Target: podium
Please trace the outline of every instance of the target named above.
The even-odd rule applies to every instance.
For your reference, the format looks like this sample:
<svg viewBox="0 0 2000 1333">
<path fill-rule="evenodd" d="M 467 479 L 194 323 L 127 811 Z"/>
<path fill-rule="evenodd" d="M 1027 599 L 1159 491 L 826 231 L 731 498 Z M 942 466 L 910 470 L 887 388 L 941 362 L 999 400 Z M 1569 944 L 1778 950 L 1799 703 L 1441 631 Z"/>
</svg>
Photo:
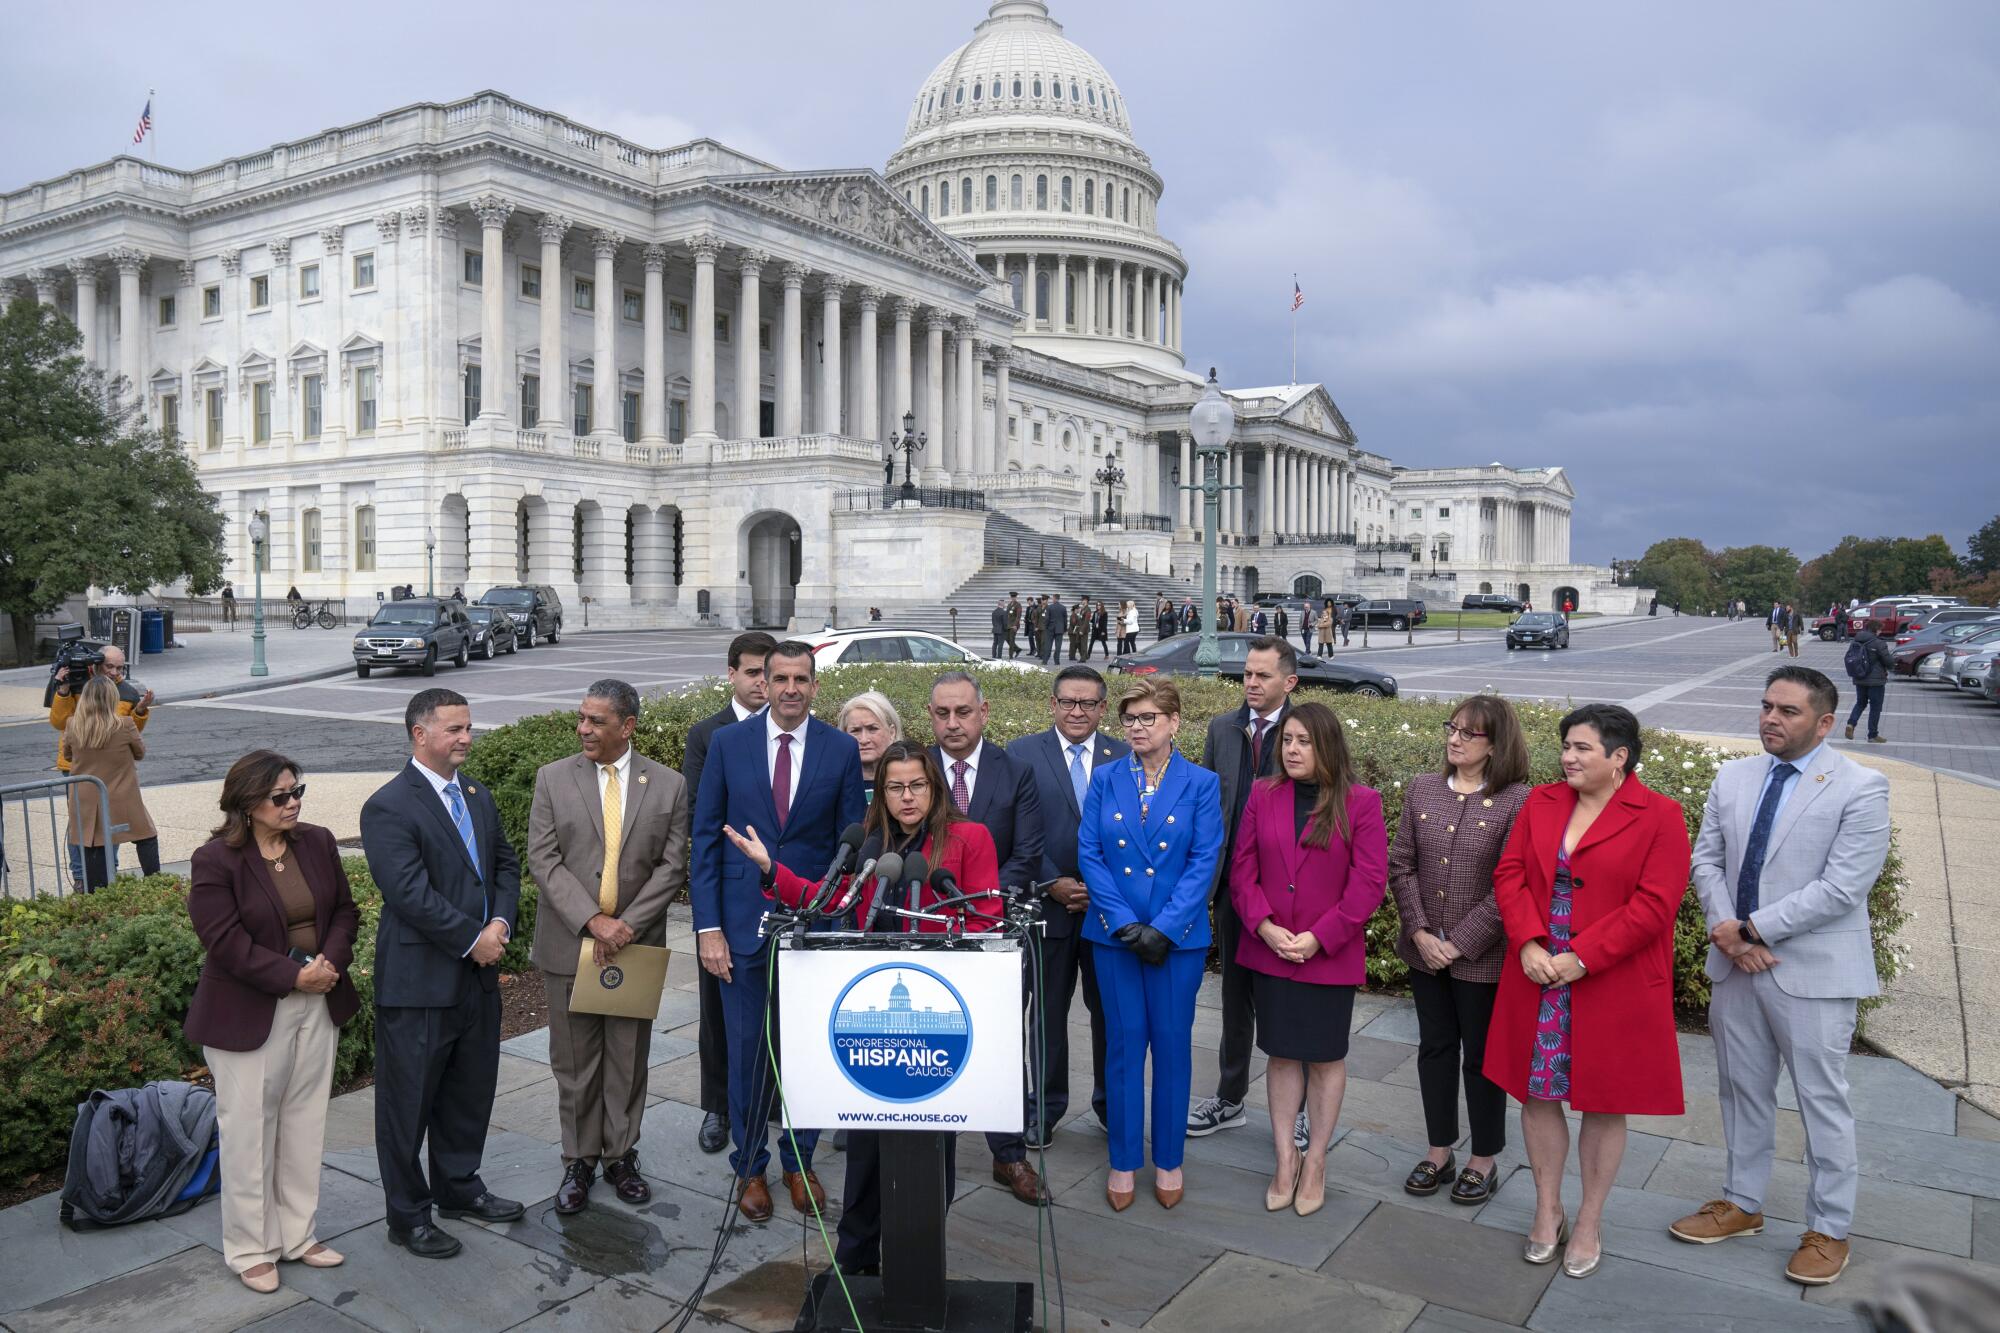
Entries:
<svg viewBox="0 0 2000 1333">
<path fill-rule="evenodd" d="M 845 1295 L 831 1270 L 816 1277 L 794 1328 L 825 1333 L 1027 1333 L 1032 1321 L 1033 1283 L 947 1279 L 947 1216 L 954 1185 L 945 1153 L 952 1136 L 965 1131 L 1022 1131 L 1025 1056 L 1019 935 L 866 935 L 853 932 L 800 933 L 778 936 L 782 1075 L 791 1121 L 799 1125 L 880 1133 L 881 1276 L 847 1276 Z"/>
</svg>

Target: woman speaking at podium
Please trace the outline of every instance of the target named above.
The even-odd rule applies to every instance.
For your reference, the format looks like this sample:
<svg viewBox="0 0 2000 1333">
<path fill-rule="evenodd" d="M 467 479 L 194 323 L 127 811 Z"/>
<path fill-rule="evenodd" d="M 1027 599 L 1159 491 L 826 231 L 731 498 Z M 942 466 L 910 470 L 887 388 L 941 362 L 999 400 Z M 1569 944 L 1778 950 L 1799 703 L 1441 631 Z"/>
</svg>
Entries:
<svg viewBox="0 0 2000 1333">
<path fill-rule="evenodd" d="M 961 817 L 952 803 L 942 772 L 923 744 L 901 739 L 888 745 L 879 757 L 873 798 L 863 824 L 869 839 L 907 859 L 920 853 L 928 866 L 949 872 L 961 893 L 980 895 L 963 904 L 941 909 L 964 919 L 966 930 L 986 930 L 999 923 L 1001 912 L 996 848 L 985 826 Z M 878 1131 L 852 1130 L 847 1135 L 847 1164 L 835 1259 L 843 1273 L 860 1276 L 880 1272 L 881 1182 Z M 723 834 L 763 873 L 765 893 L 794 908 L 811 898 L 818 886 L 773 860 L 753 827 L 739 832 L 725 825 Z M 854 910 L 858 921 L 867 922 L 877 889 L 873 880 L 857 884 L 849 875 L 833 899 L 830 911 Z M 923 911 L 944 896 L 926 884 L 887 886 L 885 905 Z M 955 1135 L 946 1139 L 946 1180 L 955 1180 Z M 943 923 L 920 921 L 906 923 L 927 934 L 944 930 Z M 890 930 L 905 928 L 901 918 L 881 917 L 877 923 Z"/>
</svg>

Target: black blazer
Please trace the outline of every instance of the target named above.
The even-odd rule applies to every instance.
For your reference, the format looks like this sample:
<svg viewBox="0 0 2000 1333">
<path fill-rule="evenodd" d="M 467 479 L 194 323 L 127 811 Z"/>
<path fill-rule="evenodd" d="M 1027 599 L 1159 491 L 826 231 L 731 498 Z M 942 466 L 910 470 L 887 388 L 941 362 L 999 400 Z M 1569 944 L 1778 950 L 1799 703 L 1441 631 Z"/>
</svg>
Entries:
<svg viewBox="0 0 2000 1333">
<path fill-rule="evenodd" d="M 685 740 L 681 773 L 686 782 L 691 807 L 699 790 L 701 776 L 712 737 L 721 727 L 734 724 L 738 720 L 732 701 L 725 703 L 720 711 L 703 719 L 690 729 Z M 761 715 L 760 710 L 751 717 Z"/>
<path fill-rule="evenodd" d="M 520 865 L 501 828 L 495 803 L 484 784 L 459 776 L 485 877 L 476 872 L 442 799 L 412 761 L 368 799 L 362 811 L 361 834 L 368 867 L 384 898 L 376 937 L 375 1004 L 387 1007 L 443 1007 L 456 1003 L 465 969 L 473 969 L 481 986 L 490 992 L 498 987 L 498 968 L 477 966 L 465 955 L 488 920 L 502 919 L 511 935 L 517 927 Z"/>
<path fill-rule="evenodd" d="M 1065 742 L 1054 728 L 1015 739 L 1006 750 L 1010 763 L 1027 774 L 1037 799 L 1042 835 L 1041 866 L 1034 878 L 1040 882 L 1062 876 L 1081 879 L 1077 843 L 1081 812 L 1069 780 Z M 1097 733 L 1091 740 L 1093 772 L 1107 763 L 1122 762 L 1130 752 L 1126 742 Z M 1051 898 L 1043 905 L 1047 934 L 1059 937 L 1074 933 L 1079 914 L 1072 913 Z M 977 790 L 984 791 L 984 779 Z"/>
<path fill-rule="evenodd" d="M 1249 729 L 1253 715 L 1247 704 L 1211 719 L 1207 728 L 1202 764 L 1218 775 L 1221 783 L 1221 802 L 1226 824 L 1226 843 L 1218 864 L 1218 883 L 1224 883 L 1233 854 L 1235 834 L 1251 789 L 1257 779 L 1278 772 L 1279 735 L 1292 703 L 1288 696 L 1266 738 L 1257 771 L 1251 773 Z"/>
<path fill-rule="evenodd" d="M 1025 767 L 1011 760 L 1005 749 L 991 742 L 982 742 L 979 767 L 966 817 L 985 826 L 993 839 L 999 871 L 999 884 L 1003 889 L 1026 888 L 1042 879 L 1043 829 L 1037 790 Z M 944 772 L 948 793 L 951 761 L 938 746 L 932 746 L 929 753 Z"/>
</svg>

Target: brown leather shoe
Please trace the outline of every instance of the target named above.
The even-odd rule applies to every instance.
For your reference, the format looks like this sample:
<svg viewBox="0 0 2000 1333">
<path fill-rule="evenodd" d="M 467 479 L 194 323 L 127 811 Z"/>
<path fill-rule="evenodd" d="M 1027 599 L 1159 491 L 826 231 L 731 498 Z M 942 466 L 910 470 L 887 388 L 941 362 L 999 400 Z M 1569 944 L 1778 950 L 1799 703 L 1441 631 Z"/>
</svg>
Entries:
<svg viewBox="0 0 2000 1333">
<path fill-rule="evenodd" d="M 825 1210 L 827 1195 L 813 1170 L 809 1169 L 803 1172 L 784 1172 L 782 1176 L 784 1185 L 788 1188 L 793 1207 L 802 1214 Z"/>
<path fill-rule="evenodd" d="M 560 1215 L 572 1215 L 587 1207 L 589 1191 L 595 1179 L 595 1169 L 593 1163 L 579 1159 L 566 1162 L 563 1178 L 554 1199 L 554 1209 Z"/>
<path fill-rule="evenodd" d="M 1829 1285 L 1841 1275 L 1849 1261 L 1849 1242 L 1808 1229 L 1802 1236 L 1799 1247 L 1785 1269 L 1785 1276 L 1796 1283 L 1809 1286 Z"/>
<path fill-rule="evenodd" d="M 1711 1200 L 1696 1212 L 1669 1225 L 1669 1231 L 1675 1238 L 1689 1243 L 1710 1244 L 1735 1237 L 1757 1235 L 1763 1231 L 1764 1219 L 1761 1213 L 1749 1214 L 1727 1200 Z"/>
<path fill-rule="evenodd" d="M 640 1173 L 635 1150 L 629 1150 L 622 1156 L 603 1162 L 604 1179 L 615 1188 L 618 1199 L 629 1205 L 638 1206 L 651 1202 L 651 1188 Z"/>
<path fill-rule="evenodd" d="M 1031 1206 L 1040 1206 L 1048 1202 L 1048 1196 L 1033 1166 L 1024 1161 L 1005 1163 L 995 1162 L 992 1167 L 992 1180 L 1006 1186 L 1016 1199 Z"/>
<path fill-rule="evenodd" d="M 747 1179 L 743 1182 L 738 1204 L 739 1211 L 747 1219 L 754 1222 L 764 1222 L 772 1216 L 773 1208 L 772 1199 L 765 1180 L 761 1177 Z"/>
</svg>

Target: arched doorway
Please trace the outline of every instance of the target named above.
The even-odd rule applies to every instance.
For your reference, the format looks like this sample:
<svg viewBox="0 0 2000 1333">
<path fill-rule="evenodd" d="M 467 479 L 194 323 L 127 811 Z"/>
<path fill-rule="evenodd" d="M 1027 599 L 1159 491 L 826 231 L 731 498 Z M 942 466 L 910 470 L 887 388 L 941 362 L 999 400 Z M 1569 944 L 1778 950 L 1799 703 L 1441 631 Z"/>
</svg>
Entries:
<svg viewBox="0 0 2000 1333">
<path fill-rule="evenodd" d="M 754 628 L 784 628 L 794 615 L 795 589 L 802 571 L 802 534 L 798 522 L 788 514 L 777 511 L 766 511 L 747 517 L 740 530 L 744 569 L 748 574 L 750 604 L 745 624 Z"/>
<path fill-rule="evenodd" d="M 1531 593 L 1529 585 L 1525 583 L 1521 583 L 1517 585 L 1516 594 L 1516 599 L 1524 603 L 1531 601 Z"/>
<path fill-rule="evenodd" d="M 1485 594 L 1491 594 L 1493 591 L 1493 584 L 1489 581 L 1482 581 L 1479 586 L 1478 593 Z"/>
<path fill-rule="evenodd" d="M 1255 565 L 1242 567 L 1241 574 L 1243 600 L 1254 602 L 1259 592 L 1259 570 Z"/>
<path fill-rule="evenodd" d="M 1319 576 L 1311 574 L 1301 574 L 1294 579 L 1293 592 L 1295 596 L 1307 599 L 1318 599 L 1322 593 L 1322 581 Z"/>
<path fill-rule="evenodd" d="M 1553 604 L 1550 609 L 1562 611 L 1573 611 L 1580 607 L 1580 594 L 1576 588 L 1568 586 L 1560 586 L 1553 590 L 1552 599 Z"/>
</svg>

